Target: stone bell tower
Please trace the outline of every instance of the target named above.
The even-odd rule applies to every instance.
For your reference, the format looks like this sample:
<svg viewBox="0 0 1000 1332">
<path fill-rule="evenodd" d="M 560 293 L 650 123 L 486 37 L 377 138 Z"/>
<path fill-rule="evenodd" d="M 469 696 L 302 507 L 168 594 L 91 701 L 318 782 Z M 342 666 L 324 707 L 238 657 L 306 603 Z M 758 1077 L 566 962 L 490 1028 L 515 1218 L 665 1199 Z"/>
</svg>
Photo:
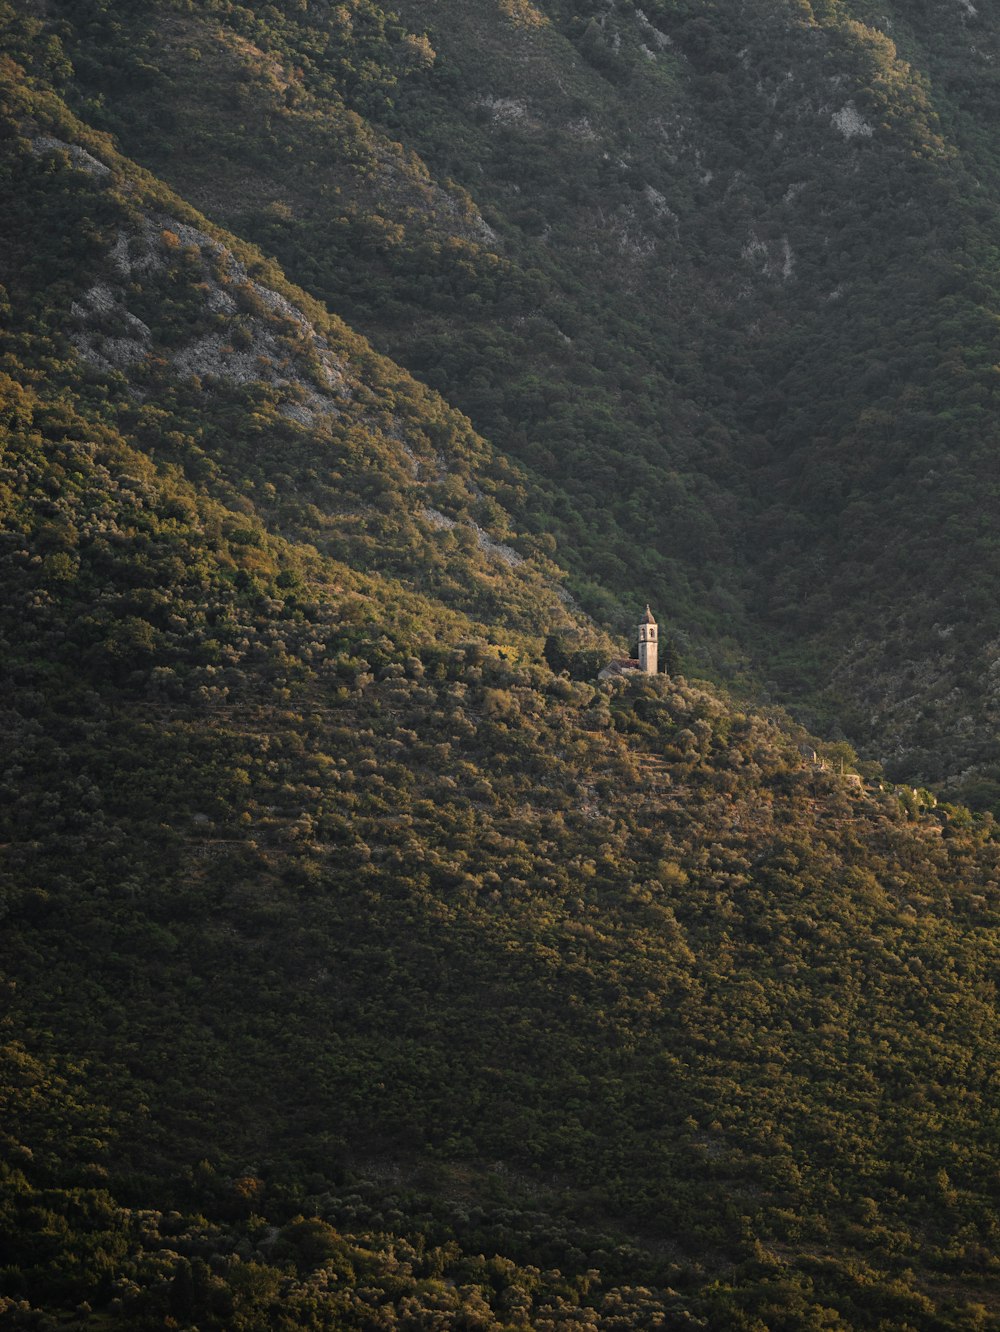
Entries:
<svg viewBox="0 0 1000 1332">
<path fill-rule="evenodd" d="M 657 625 L 647 603 L 645 613 L 638 627 L 638 659 L 640 671 L 654 675 L 657 671 L 657 656 L 658 652 L 657 639 Z"/>
</svg>

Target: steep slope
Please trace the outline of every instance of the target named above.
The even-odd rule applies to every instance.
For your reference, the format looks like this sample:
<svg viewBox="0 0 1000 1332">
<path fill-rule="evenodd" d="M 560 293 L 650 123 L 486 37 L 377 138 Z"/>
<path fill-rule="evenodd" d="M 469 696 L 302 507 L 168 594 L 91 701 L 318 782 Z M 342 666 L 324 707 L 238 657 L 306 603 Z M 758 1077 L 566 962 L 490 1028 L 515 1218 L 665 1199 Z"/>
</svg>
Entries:
<svg viewBox="0 0 1000 1332">
<path fill-rule="evenodd" d="M 384 88 L 398 82 L 396 105 L 411 82 L 421 103 L 430 93 L 424 59 L 400 78 L 398 44 L 370 38 L 376 7 L 360 6 L 352 25 L 303 29 L 298 17 L 262 20 L 245 8 L 104 23 L 98 51 L 88 38 L 85 75 L 101 103 L 127 102 L 127 118 L 98 113 L 129 147 L 225 224 L 262 242 L 308 285 L 431 383 L 462 403 L 500 443 L 532 464 L 532 484 L 522 499 L 518 517 L 535 532 L 558 535 L 575 567 L 576 587 L 586 604 L 625 628 L 622 608 L 606 591 L 631 589 L 631 579 L 667 584 L 688 631 L 706 642 L 705 627 L 740 615 L 741 599 L 732 592 L 734 563 L 721 521 L 728 502 L 701 466 L 701 444 L 689 423 L 666 447 L 659 437 L 664 403 L 647 400 L 638 376 L 652 374 L 655 395 L 669 403 L 673 396 L 656 361 L 664 349 L 621 311 L 613 341 L 602 319 L 603 298 L 591 309 L 574 264 L 557 266 L 508 224 L 497 234 L 464 191 L 394 140 L 397 123 L 388 132 L 357 114 L 386 108 Z M 636 546 L 634 524 L 645 509 L 674 515 L 647 547 Z M 430 121 L 455 145 L 466 135 L 439 106 Z M 636 399 L 623 414 L 617 391 L 624 373 L 635 376 Z M 148 53 L 140 76 L 121 76 L 123 62 L 133 69 L 140 49 Z M 590 347 L 605 344 L 604 368 L 588 365 Z M 647 344 L 647 363 L 640 370 L 633 357 L 639 344 Z M 343 69 L 364 67 L 365 80 L 344 78 Z M 566 283 L 558 318 L 548 307 Z M 571 177 L 581 166 L 575 158 L 564 165 Z"/>
<path fill-rule="evenodd" d="M 787 720 L 745 712 L 680 676 L 598 686 L 550 671 L 541 650 L 551 628 L 597 655 L 612 646 L 568 611 L 547 558 L 506 527 L 501 505 L 524 482 L 455 414 L 264 263 L 8 67 L 3 118 L 5 330 L 3 347 L 4 851 L 4 1069 L 0 1312 L 9 1325 L 240 1328 L 988 1327 L 996 1324 L 997 942 L 1000 849 L 994 821 L 855 773 L 846 746 L 821 753 Z"/>
<path fill-rule="evenodd" d="M 54 103 L 7 82 L 6 166 L 11 202 L 1 222 L 6 254 L 2 269 L 17 328 L 35 357 L 49 356 L 48 393 L 61 389 L 82 399 L 89 420 L 115 424 L 137 446 L 154 450 L 159 462 L 199 482 L 247 519 L 230 542 L 245 545 L 247 569 L 268 526 L 368 572 L 386 572 L 493 626 L 529 633 L 570 624 L 554 567 L 531 539 L 518 540 L 499 501 L 524 484 L 517 471 L 495 457 L 464 420 L 289 284 L 253 250 L 209 234 L 197 214 L 94 138 Z"/>
<path fill-rule="evenodd" d="M 348 1326 L 406 1326 L 424 1308 L 504 1327 L 514 1298 L 530 1326 L 580 1307 L 586 1325 L 642 1328 L 680 1308 L 722 1327 L 778 1316 L 790 1327 L 837 1325 L 965 1326 L 993 1290 L 997 887 L 995 828 L 948 809 L 932 818 L 801 757 L 800 739 L 676 679 L 607 695 L 473 645 L 451 649 L 416 631 L 429 607 L 393 621 L 371 581 L 352 598 L 348 572 L 269 541 L 265 553 L 305 580 L 293 596 L 262 567 L 248 596 L 212 533 L 219 506 L 23 392 L 8 397 L 21 486 L 7 594 L 17 613 L 4 650 L 15 686 L 7 712 L 8 875 L 4 892 L 10 1110 L 4 1219 L 8 1297 L 54 1310 L 88 1301 L 116 1326 L 152 1326 L 167 1313 L 206 1326 L 266 1326 L 278 1306 L 292 1327 L 340 1316 Z M 81 533 L 81 573 L 72 578 L 48 543 L 54 480 L 63 497 L 101 498 L 106 540 Z M 120 613 L 147 600 L 155 571 L 163 625 Z M 117 615 L 80 652 L 114 592 Z M 475 1268 L 477 1253 L 507 1255 L 494 1269 Z"/>
<path fill-rule="evenodd" d="M 220 220 L 261 241 L 302 281 L 470 415 L 478 430 L 529 468 L 531 484 L 513 507 L 522 528 L 555 536 L 583 602 L 621 630 L 635 585 L 672 607 L 700 658 L 733 675 L 746 666 L 826 726 L 838 714 L 854 740 L 913 777 L 995 776 L 994 435 L 996 276 L 995 22 L 985 8 L 691 4 L 399 3 L 394 15 L 367 0 L 335 9 L 216 4 L 195 11 L 165 3 L 131 15 L 96 1 L 45 8 L 77 71 L 60 71 L 78 106 Z"/>
</svg>

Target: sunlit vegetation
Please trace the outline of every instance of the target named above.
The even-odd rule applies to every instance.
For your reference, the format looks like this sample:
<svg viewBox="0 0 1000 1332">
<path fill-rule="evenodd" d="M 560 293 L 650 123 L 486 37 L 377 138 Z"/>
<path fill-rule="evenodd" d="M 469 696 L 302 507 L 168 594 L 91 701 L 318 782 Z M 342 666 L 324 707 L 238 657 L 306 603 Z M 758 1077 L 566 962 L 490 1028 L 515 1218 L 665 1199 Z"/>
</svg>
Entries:
<svg viewBox="0 0 1000 1332">
<path fill-rule="evenodd" d="M 946 710 L 909 730 L 944 773 L 964 754 L 970 808 L 805 731 L 777 707 L 750 706 L 693 677 L 699 654 L 732 672 L 766 661 L 773 694 L 823 678 L 837 636 L 855 644 L 839 686 L 862 704 L 932 643 L 969 661 L 924 689 L 980 690 L 992 538 L 962 499 L 986 492 L 990 274 L 955 276 L 986 245 L 993 222 L 976 202 L 934 212 L 966 177 L 955 136 L 989 160 L 969 88 L 937 92 L 957 58 L 944 41 L 924 68 L 921 12 L 889 35 L 838 4 L 765 15 L 677 6 L 450 5 L 120 5 L 87 0 L 32 18 L 1 2 L 0 475 L 2 634 L 0 1160 L 0 1323 L 11 1328 L 722 1330 L 967 1329 L 997 1327 L 1000 847 L 988 736 L 939 747 Z M 600 664 L 624 647 L 583 615 L 562 583 L 622 632 L 660 592 L 665 675 L 599 684 Z M 789 62 L 803 85 L 829 67 L 853 90 L 834 154 L 812 157 L 808 138 L 850 99 L 779 113 Z M 531 51 L 548 139 L 509 104 Z M 786 224 L 802 301 L 780 275 Z M 649 121 L 623 156 L 637 92 Z M 950 460 L 926 477 L 947 417 Z M 918 193 L 926 221 L 892 230 Z M 927 247 L 932 215 L 960 239 Z"/>
<path fill-rule="evenodd" d="M 678 613 L 687 646 L 718 674 L 738 681 L 749 673 L 823 729 L 842 727 L 873 756 L 898 756 L 897 775 L 965 782 L 969 798 L 982 802 L 995 781 L 992 590 L 997 578 L 993 506 L 996 273 L 996 38 L 989 17 L 957 4 L 944 17 L 922 6 L 815 5 L 583 4 L 354 3 L 319 11 L 298 4 L 162 3 L 132 13 L 102 0 L 73 1 L 31 44 L 33 64 L 63 87 L 76 108 L 213 217 L 278 256 L 289 273 L 470 416 L 477 430 L 526 469 L 528 482 L 503 500 L 521 531 L 553 543 L 582 605 L 622 633 L 635 586 Z"/>
</svg>

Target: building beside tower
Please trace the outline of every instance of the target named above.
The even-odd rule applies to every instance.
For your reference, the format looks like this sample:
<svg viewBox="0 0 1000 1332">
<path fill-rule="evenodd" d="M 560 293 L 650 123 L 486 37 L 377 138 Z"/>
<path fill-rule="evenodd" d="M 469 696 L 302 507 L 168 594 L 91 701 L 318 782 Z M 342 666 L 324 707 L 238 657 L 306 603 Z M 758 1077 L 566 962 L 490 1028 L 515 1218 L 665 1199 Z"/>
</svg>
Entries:
<svg viewBox="0 0 1000 1332">
<path fill-rule="evenodd" d="M 603 680 L 624 676 L 634 673 L 649 674 L 656 674 L 658 669 L 658 627 L 648 604 L 638 626 L 638 657 L 615 658 L 599 672 L 598 679 Z"/>
</svg>

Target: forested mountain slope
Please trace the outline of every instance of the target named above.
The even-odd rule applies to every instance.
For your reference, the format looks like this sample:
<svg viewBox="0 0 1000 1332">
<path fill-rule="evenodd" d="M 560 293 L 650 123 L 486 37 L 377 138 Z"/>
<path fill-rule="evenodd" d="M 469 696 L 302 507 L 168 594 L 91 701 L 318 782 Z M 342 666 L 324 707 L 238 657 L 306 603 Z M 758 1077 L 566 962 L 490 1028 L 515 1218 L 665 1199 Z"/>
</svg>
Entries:
<svg viewBox="0 0 1000 1332">
<path fill-rule="evenodd" d="M 756 642 L 763 524 L 792 456 L 761 433 L 746 453 L 730 360 L 708 393 L 705 349 L 726 343 L 711 309 L 759 310 L 761 348 L 791 335 L 783 281 L 761 270 L 726 308 L 727 246 L 707 272 L 677 259 L 675 306 L 664 270 L 611 243 L 589 195 L 556 210 L 559 186 L 542 167 L 516 207 L 565 212 L 566 236 L 501 204 L 500 167 L 474 185 L 452 181 L 510 109 L 487 101 L 460 136 L 461 54 L 478 41 L 496 79 L 520 77 L 527 48 L 588 125 L 564 135 L 560 151 L 627 140 L 623 88 L 676 99 L 691 79 L 660 14 L 631 15 L 645 40 L 508 1 L 493 18 L 513 55 L 442 2 L 434 37 L 383 20 L 377 7 L 36 6 L 37 23 L 5 6 L 0 139 L 2 713 L 0 1319 L 7 1327 L 290 1329 L 996 1328 L 1000 841 L 994 819 L 881 780 L 843 745 L 819 745 L 778 711 L 754 711 L 680 675 L 597 685 L 596 666 L 617 649 L 565 592 L 554 554 L 576 565 L 569 585 L 592 607 L 635 620 L 633 579 L 675 592 L 701 650 L 735 661 Z M 297 171 L 303 193 L 269 209 L 261 194 L 287 134 L 353 148 L 349 164 Z M 317 293 L 414 366 L 420 348 L 493 439 L 315 299 Z M 313 294 L 223 226 L 254 153 L 243 230 L 264 236 Z M 901 173 L 961 169 L 918 100 L 907 113 L 945 146 L 910 146 Z M 677 428 L 625 429 L 624 393 L 677 413 Z M 521 442 L 504 425 L 532 372 L 538 412 Z M 172 180 L 191 173 L 187 198 L 122 153 L 127 146 Z M 545 332 L 555 291 L 566 290 L 564 339 Z M 478 339 L 494 327 L 510 364 L 501 375 Z M 663 527 L 639 549 L 629 506 Z M 409 127 L 433 173 L 391 139 Z M 622 376 L 639 346 L 647 360 L 631 391 Z M 345 207 L 307 213 L 322 186 Z M 222 108 L 244 88 L 240 130 Z M 315 246 L 296 209 L 330 232 Z"/>
<path fill-rule="evenodd" d="M 368 0 L 342 5 L 50 3 L 38 9 L 74 66 L 48 65 L 78 109 L 215 218 L 274 252 L 293 276 L 469 414 L 478 431 L 529 468 L 531 483 L 513 506 L 521 528 L 554 537 L 584 604 L 621 631 L 635 586 L 673 611 L 699 660 L 733 675 L 749 666 L 778 699 L 812 699 L 808 712 L 912 776 L 947 778 L 995 771 L 995 392 L 997 205 L 995 19 L 989 5 L 720 4 L 438 0 L 386 10 Z M 989 780 L 967 794 L 989 800 Z"/>
</svg>

